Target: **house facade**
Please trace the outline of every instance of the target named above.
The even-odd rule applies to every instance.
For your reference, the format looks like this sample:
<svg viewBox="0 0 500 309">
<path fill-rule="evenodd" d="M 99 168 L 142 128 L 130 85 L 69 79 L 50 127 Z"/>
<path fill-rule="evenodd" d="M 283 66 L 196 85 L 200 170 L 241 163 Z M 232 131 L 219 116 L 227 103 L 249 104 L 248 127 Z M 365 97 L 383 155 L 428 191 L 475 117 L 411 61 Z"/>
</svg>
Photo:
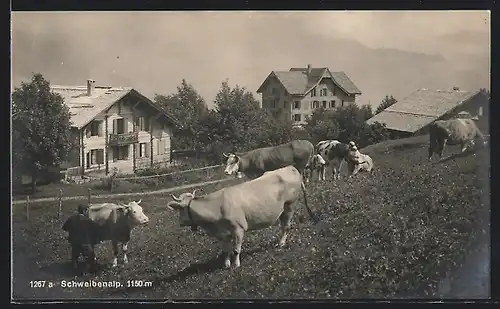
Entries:
<svg viewBox="0 0 500 309">
<path fill-rule="evenodd" d="M 488 134 L 489 130 L 489 98 L 487 94 L 479 90 L 474 92 L 468 91 L 463 91 L 456 87 L 449 90 L 419 89 L 400 101 L 389 107 L 373 117 L 367 120 L 367 124 L 372 124 L 376 122 L 385 124 L 388 130 L 392 133 L 394 137 L 404 137 L 429 133 L 428 130 L 430 124 L 437 120 L 445 120 L 453 118 L 471 118 L 475 119 L 478 126 L 481 131 Z"/>
<path fill-rule="evenodd" d="M 312 114 L 313 110 L 322 107 L 326 109 L 334 109 L 355 103 L 357 95 L 362 93 L 344 72 L 332 72 L 327 68 L 313 68 L 309 64 L 306 68 L 292 68 L 288 71 L 272 71 L 257 90 L 262 96 L 261 107 L 270 110 L 274 115 L 288 118 L 292 120 L 297 126 L 305 123 L 308 116 Z"/>
<path fill-rule="evenodd" d="M 71 130 L 77 146 L 67 162 L 68 167 L 79 167 L 79 173 L 92 172 L 102 172 L 108 174 L 113 168 L 117 168 L 120 173 L 129 173 L 158 164 L 166 164 L 170 163 L 172 129 L 176 122 L 172 117 L 148 98 L 132 88 L 101 86 L 95 86 L 93 80 L 88 80 L 86 86 L 51 86 L 52 91 L 61 94 L 70 110 L 72 126 Z"/>
</svg>

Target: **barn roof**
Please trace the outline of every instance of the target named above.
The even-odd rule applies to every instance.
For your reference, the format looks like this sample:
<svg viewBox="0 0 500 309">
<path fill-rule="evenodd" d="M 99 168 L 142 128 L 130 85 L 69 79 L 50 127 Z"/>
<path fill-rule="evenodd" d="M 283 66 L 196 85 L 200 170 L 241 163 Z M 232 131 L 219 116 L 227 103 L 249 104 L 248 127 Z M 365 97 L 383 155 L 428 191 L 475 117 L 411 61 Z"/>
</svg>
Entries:
<svg viewBox="0 0 500 309">
<path fill-rule="evenodd" d="M 367 124 L 372 124 L 376 122 L 385 123 L 387 128 L 393 130 L 413 133 L 433 122 L 460 105 L 468 101 L 479 93 L 479 91 L 473 92 L 453 90 L 440 90 L 420 89 L 371 118 L 367 120 Z"/>
<path fill-rule="evenodd" d="M 264 81 L 257 91 L 257 93 L 261 93 L 263 87 L 269 79 L 271 77 L 275 76 L 288 92 L 293 95 L 305 95 L 315 86 L 320 82 L 322 78 L 331 76 L 336 85 L 348 94 L 361 94 L 361 91 L 357 87 L 344 72 L 332 72 L 327 68 L 311 68 L 310 74 L 307 74 L 307 68 L 292 68 L 288 71 L 272 71 Z"/>
<path fill-rule="evenodd" d="M 130 94 L 137 96 L 143 101 L 163 113 L 168 120 L 175 125 L 178 123 L 160 107 L 152 101 L 134 89 L 129 87 L 94 86 L 94 87 L 90 96 L 87 95 L 87 86 L 70 86 L 52 85 L 51 90 L 63 97 L 65 103 L 69 108 L 72 126 L 80 129 L 92 121 L 95 117 L 108 108 L 127 95 Z"/>
</svg>

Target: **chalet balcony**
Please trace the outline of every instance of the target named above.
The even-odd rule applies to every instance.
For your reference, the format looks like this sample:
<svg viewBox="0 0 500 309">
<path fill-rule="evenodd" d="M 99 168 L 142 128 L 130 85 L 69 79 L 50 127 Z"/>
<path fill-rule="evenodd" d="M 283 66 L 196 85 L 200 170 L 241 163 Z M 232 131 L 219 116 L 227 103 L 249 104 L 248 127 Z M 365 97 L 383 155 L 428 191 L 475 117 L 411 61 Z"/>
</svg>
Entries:
<svg viewBox="0 0 500 309">
<path fill-rule="evenodd" d="M 138 132 L 130 132 L 132 133 L 116 134 L 110 134 L 109 137 L 109 145 L 112 146 L 120 146 L 133 144 L 138 142 Z"/>
</svg>

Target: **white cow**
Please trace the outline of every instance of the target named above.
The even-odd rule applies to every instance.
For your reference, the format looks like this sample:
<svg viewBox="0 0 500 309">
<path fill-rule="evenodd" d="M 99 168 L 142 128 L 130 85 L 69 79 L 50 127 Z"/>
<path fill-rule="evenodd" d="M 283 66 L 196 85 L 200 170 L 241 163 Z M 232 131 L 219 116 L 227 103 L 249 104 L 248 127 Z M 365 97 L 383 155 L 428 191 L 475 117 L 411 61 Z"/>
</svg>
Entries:
<svg viewBox="0 0 500 309">
<path fill-rule="evenodd" d="M 226 268 L 231 266 L 231 253 L 235 256 L 234 265 L 239 268 L 241 249 L 245 232 L 266 228 L 271 226 L 279 219 L 281 226 L 281 236 L 276 246 L 281 247 L 285 245 L 292 217 L 297 208 L 300 192 L 302 191 L 306 207 L 311 218 L 316 219 L 309 206 L 308 208 L 302 175 L 294 166 L 289 166 L 266 172 L 262 176 L 244 183 L 222 189 L 204 196 L 197 196 L 193 193 L 183 193 L 178 197 L 172 194 L 173 201 L 167 203 L 168 208 L 178 211 L 179 215 L 180 226 L 190 226 L 195 231 L 197 226 L 201 227 L 207 234 L 222 241 L 224 246 L 225 260 L 224 264 Z"/>
</svg>

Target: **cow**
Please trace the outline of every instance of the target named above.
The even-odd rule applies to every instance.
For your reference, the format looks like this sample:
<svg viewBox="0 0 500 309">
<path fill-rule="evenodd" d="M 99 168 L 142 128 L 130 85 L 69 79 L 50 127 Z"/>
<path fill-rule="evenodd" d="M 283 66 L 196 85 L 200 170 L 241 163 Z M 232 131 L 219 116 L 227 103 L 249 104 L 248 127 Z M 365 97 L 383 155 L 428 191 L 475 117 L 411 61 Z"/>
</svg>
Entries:
<svg viewBox="0 0 500 309">
<path fill-rule="evenodd" d="M 316 153 L 321 155 L 327 162 L 331 166 L 332 170 L 332 179 L 340 179 L 340 170 L 347 155 L 349 151 L 349 146 L 337 140 L 325 140 L 319 142 L 316 146 Z M 323 165 L 322 180 L 326 180 L 326 165 Z"/>
<path fill-rule="evenodd" d="M 451 119 L 449 120 L 438 120 L 431 124 L 429 128 L 430 141 L 428 151 L 429 154 L 428 159 L 430 161 L 434 153 L 438 154 L 440 158 L 443 156 L 445 145 L 461 145 L 461 151 L 462 153 L 475 143 L 478 139 L 483 145 L 487 145 L 487 141 L 476 125 L 473 119 Z"/>
<path fill-rule="evenodd" d="M 313 155 L 309 164 L 306 168 L 306 171 L 304 172 L 304 176 L 306 183 L 310 182 L 312 178 L 313 174 L 313 172 L 316 172 L 318 177 L 318 181 L 324 180 L 325 178 L 325 167 L 327 163 L 320 154 L 317 154 Z"/>
<path fill-rule="evenodd" d="M 227 158 L 226 167 L 224 173 L 227 175 L 236 175 L 239 179 L 244 175 L 251 179 L 254 179 L 261 176 L 266 172 L 292 165 L 303 175 L 305 168 L 309 163 L 314 151 L 314 146 L 308 140 L 295 140 L 288 143 L 275 146 L 260 148 L 245 152 L 235 153 L 224 153 L 223 155 Z"/>
<path fill-rule="evenodd" d="M 143 213 L 143 208 L 139 205 L 142 200 L 136 202 L 134 201 L 130 202 L 126 205 L 120 205 L 112 203 L 107 203 L 90 205 L 88 211 L 88 215 L 94 224 L 94 231 L 97 243 L 102 241 L 111 240 L 113 250 L 114 258 L 112 263 L 112 267 L 116 267 L 118 263 L 118 246 L 121 242 L 123 254 L 123 262 L 124 264 L 128 263 L 127 252 L 131 232 L 134 227 L 149 223 L 149 218 Z"/>
<path fill-rule="evenodd" d="M 349 144 L 349 151 L 346 157 L 347 164 L 349 177 L 355 176 L 359 171 L 366 171 L 372 173 L 374 172 L 374 164 L 372 159 L 369 155 L 361 153 L 358 149 L 355 143 L 351 141 Z"/>
<path fill-rule="evenodd" d="M 290 166 L 266 172 L 260 177 L 202 196 L 196 196 L 196 190 L 192 193 L 183 193 L 178 197 L 171 194 L 173 200 L 167 204 L 167 208 L 178 211 L 180 227 L 190 226 L 193 231 L 199 226 L 210 236 L 214 237 L 223 243 L 223 252 L 225 256 L 224 265 L 227 268 L 231 266 L 231 255 L 234 254 L 234 266 L 239 268 L 241 249 L 245 232 L 266 228 L 275 224 L 279 219 L 281 236 L 275 246 L 279 248 L 284 246 L 289 232 L 292 217 L 297 208 L 301 190 L 303 194 L 305 206 L 311 218 L 316 222 L 319 222 L 307 203 L 306 194 L 302 176 L 296 167 Z"/>
</svg>

